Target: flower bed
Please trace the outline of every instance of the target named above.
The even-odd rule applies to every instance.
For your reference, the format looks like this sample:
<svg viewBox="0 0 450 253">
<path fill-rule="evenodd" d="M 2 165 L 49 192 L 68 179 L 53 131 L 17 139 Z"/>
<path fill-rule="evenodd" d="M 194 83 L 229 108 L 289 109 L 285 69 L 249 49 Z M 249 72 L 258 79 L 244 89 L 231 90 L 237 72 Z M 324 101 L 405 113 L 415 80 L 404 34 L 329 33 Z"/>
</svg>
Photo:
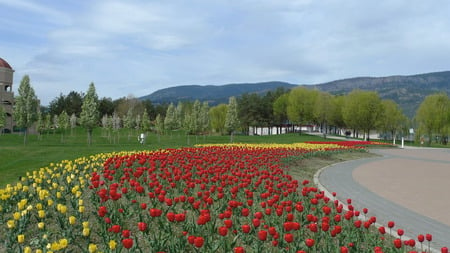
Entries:
<svg viewBox="0 0 450 253">
<path fill-rule="evenodd" d="M 5 243 L 0 246 L 0 251 L 19 252 L 228 252 L 406 252 L 414 250 L 413 246 L 423 244 L 423 249 L 429 250 L 426 241 L 431 241 L 431 235 L 420 235 L 417 240 L 392 239 L 386 235 L 394 232 L 393 223 L 379 229 L 374 227 L 376 218 L 368 215 L 367 209 L 354 211 L 349 200 L 350 211 L 343 210 L 343 206 L 333 199 L 329 199 L 306 181 L 299 182 L 286 173 L 280 162 L 285 157 L 306 156 L 316 152 L 341 152 L 360 148 L 330 143 L 317 144 L 213 145 L 192 148 L 170 149 L 157 151 L 103 154 L 54 164 L 29 174 L 16 184 L 0 190 L 0 240 Z"/>
</svg>

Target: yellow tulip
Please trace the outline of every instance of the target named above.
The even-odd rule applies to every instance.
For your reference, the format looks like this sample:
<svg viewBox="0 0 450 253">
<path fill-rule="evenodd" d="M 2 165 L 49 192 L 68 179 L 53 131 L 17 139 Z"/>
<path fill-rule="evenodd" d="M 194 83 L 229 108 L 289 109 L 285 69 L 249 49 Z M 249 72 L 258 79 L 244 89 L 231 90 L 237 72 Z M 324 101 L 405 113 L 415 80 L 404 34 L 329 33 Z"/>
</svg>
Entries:
<svg viewBox="0 0 450 253">
<path fill-rule="evenodd" d="M 72 216 L 70 216 L 69 219 L 69 224 L 74 225 L 76 222 L 76 217 Z"/>
<path fill-rule="evenodd" d="M 117 245 L 116 241 L 112 240 L 110 240 L 109 243 L 109 248 L 111 249 L 115 249 Z"/>
<path fill-rule="evenodd" d="M 82 235 L 86 237 L 89 236 L 90 232 L 90 229 L 88 228 L 83 228 L 82 233 Z"/>
<path fill-rule="evenodd" d="M 10 229 L 15 228 L 15 220 L 8 220 L 7 223 L 7 227 Z"/>
<path fill-rule="evenodd" d="M 25 240 L 25 235 L 21 234 L 17 236 L 17 239 L 18 243 L 23 243 Z"/>
<path fill-rule="evenodd" d="M 64 238 L 62 239 L 61 240 L 60 238 L 59 243 L 61 247 L 61 249 L 66 248 L 68 245 L 68 240 Z"/>
<path fill-rule="evenodd" d="M 95 244 L 90 243 L 88 247 L 88 249 L 90 253 L 94 253 L 97 252 L 97 245 Z"/>
<path fill-rule="evenodd" d="M 40 249 L 36 249 L 35 253 L 42 253 L 44 252 Z"/>
<path fill-rule="evenodd" d="M 14 220 L 19 220 L 21 216 L 19 212 L 15 212 L 13 215 Z"/>
<path fill-rule="evenodd" d="M 46 210 L 39 210 L 38 213 L 38 217 L 41 218 L 45 218 L 45 214 L 46 216 L 45 211 Z"/>
<path fill-rule="evenodd" d="M 24 248 L 23 252 L 26 253 L 32 253 L 32 251 L 31 247 L 28 246 Z"/>
<path fill-rule="evenodd" d="M 59 190 L 56 194 L 56 196 L 58 199 L 62 197 L 61 191 L 60 193 Z"/>
<path fill-rule="evenodd" d="M 89 221 L 86 221 L 82 222 L 83 229 L 84 228 L 89 228 Z"/>
<path fill-rule="evenodd" d="M 83 206 L 79 206 L 79 211 L 80 213 L 84 213 L 85 209 L 85 207 Z"/>
<path fill-rule="evenodd" d="M 43 207 L 42 203 L 37 203 L 35 206 L 37 210 L 42 210 L 43 208 Z"/>
<path fill-rule="evenodd" d="M 45 223 L 43 222 L 39 222 L 37 225 L 39 229 L 44 229 L 45 225 Z"/>
</svg>

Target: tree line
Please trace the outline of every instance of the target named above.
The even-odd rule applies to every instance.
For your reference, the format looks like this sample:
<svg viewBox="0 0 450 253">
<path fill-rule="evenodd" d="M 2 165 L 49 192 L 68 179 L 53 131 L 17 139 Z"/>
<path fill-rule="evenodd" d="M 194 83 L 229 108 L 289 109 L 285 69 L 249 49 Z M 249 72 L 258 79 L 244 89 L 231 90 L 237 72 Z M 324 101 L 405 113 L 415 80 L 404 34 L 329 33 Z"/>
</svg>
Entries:
<svg viewBox="0 0 450 253">
<path fill-rule="evenodd" d="M 32 87 L 28 76 L 23 76 L 15 100 L 14 117 L 17 127 L 24 129 L 24 143 L 29 128 L 34 125 L 39 133 L 55 129 L 66 130 L 80 125 L 87 129 L 89 144 L 92 139 L 92 130 L 100 126 L 111 139 L 119 129 L 129 129 L 129 136 L 142 132 L 155 132 L 159 134 L 171 134 L 178 131 L 190 135 L 220 134 L 232 136 L 236 133 L 249 134 L 250 127 L 279 127 L 293 126 L 312 125 L 319 126 L 322 134 L 339 133 L 343 130 L 356 137 L 368 137 L 371 131 L 375 130 L 390 139 L 407 135 L 412 127 L 416 130 L 415 135 L 418 141 L 425 141 L 429 144 L 434 140 L 446 144 L 450 123 L 450 99 L 446 93 L 438 93 L 426 97 L 412 120 L 406 117 L 397 103 L 392 100 L 382 100 L 376 91 L 355 90 L 345 95 L 335 95 L 314 89 L 300 87 L 288 90 L 282 88 L 262 94 L 252 93 L 230 98 L 228 103 L 211 106 L 206 102 L 194 101 L 181 101 L 177 103 L 154 105 L 148 100 L 142 101 L 132 96 L 125 97 L 115 100 L 103 97 L 99 99 L 93 82 L 85 94 L 73 91 L 66 95 L 62 94 L 50 102 L 48 107 L 39 107 L 37 98 Z M 4 121 L 0 110 L 0 128 Z"/>
</svg>

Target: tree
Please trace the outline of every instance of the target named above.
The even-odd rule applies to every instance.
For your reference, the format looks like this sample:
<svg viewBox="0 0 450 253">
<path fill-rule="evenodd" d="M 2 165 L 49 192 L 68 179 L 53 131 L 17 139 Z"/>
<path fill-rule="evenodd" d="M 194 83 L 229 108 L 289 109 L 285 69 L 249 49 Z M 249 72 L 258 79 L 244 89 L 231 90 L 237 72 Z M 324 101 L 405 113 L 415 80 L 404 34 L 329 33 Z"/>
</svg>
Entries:
<svg viewBox="0 0 450 253">
<path fill-rule="evenodd" d="M 343 118 L 342 109 L 344 105 L 345 101 L 345 96 L 333 96 L 332 100 L 331 101 L 329 111 L 330 111 L 329 120 L 329 125 L 334 126 L 334 130 L 335 134 L 338 134 L 337 130 L 345 127 L 345 123 Z"/>
<path fill-rule="evenodd" d="M 167 109 L 166 116 L 164 120 L 164 125 L 166 130 L 171 131 L 176 129 L 177 128 L 176 115 L 176 109 L 173 103 L 170 103 Z"/>
<path fill-rule="evenodd" d="M 22 79 L 18 91 L 18 95 L 15 99 L 14 119 L 18 127 L 24 128 L 24 145 L 27 141 L 27 136 L 28 130 L 37 119 L 38 111 L 39 107 L 38 100 L 33 89 L 30 84 L 30 79 L 28 75 L 25 75 Z"/>
<path fill-rule="evenodd" d="M 134 127 L 135 122 L 133 114 L 133 107 L 129 107 L 128 111 L 123 121 L 124 121 L 124 128 L 128 129 L 129 130 L 128 137 L 128 142 L 130 139 L 130 137 L 132 133 L 132 130 Z"/>
<path fill-rule="evenodd" d="M 287 108 L 289 93 L 285 93 L 277 98 L 274 102 L 273 105 L 273 112 L 275 120 L 278 124 L 281 123 L 285 123 L 288 119 L 287 112 Z"/>
<path fill-rule="evenodd" d="M 87 92 L 83 100 L 82 109 L 80 116 L 80 125 L 87 129 L 88 137 L 88 144 L 91 145 L 92 143 L 92 134 L 93 130 L 98 124 L 99 117 L 98 106 L 98 97 L 95 88 L 94 83 L 91 83 Z"/>
<path fill-rule="evenodd" d="M 66 111 L 64 111 L 59 115 L 58 119 L 58 123 L 59 127 L 61 130 L 61 142 L 64 142 L 64 134 L 67 129 L 67 127 L 68 129 L 70 124 L 70 120 L 69 116 Z"/>
<path fill-rule="evenodd" d="M 73 136 L 73 130 L 76 126 L 77 122 L 77 117 L 75 113 L 72 113 L 71 117 L 70 118 L 71 136 L 72 134 Z"/>
<path fill-rule="evenodd" d="M 381 100 L 377 92 L 357 90 L 354 90 L 346 96 L 346 100 L 343 109 L 343 117 L 346 125 L 356 130 L 363 130 L 364 134 L 367 134 L 367 139 L 369 139 L 370 130 L 375 128 L 382 111 Z"/>
<path fill-rule="evenodd" d="M 314 118 L 318 124 L 319 124 L 325 137 L 328 132 L 328 128 L 329 122 L 331 118 L 331 109 L 330 111 L 333 96 L 330 94 L 326 92 L 319 92 L 316 99 L 314 109 L 313 107 L 313 112 Z"/>
<path fill-rule="evenodd" d="M 384 100 L 380 103 L 382 103 L 382 115 L 379 120 L 378 127 L 382 132 L 389 132 L 393 140 L 395 140 L 397 134 L 402 128 L 407 120 L 406 116 L 403 114 L 401 109 L 398 104 L 391 100 Z"/>
<path fill-rule="evenodd" d="M 227 111 L 225 121 L 225 129 L 230 135 L 230 140 L 232 143 L 234 133 L 237 129 L 240 123 L 239 124 L 238 113 L 237 102 L 235 97 L 229 97 L 229 102 L 227 107 Z"/>
<path fill-rule="evenodd" d="M 224 134 L 225 130 L 225 123 L 227 111 L 227 105 L 225 104 L 220 104 L 216 106 L 209 109 L 209 115 L 211 126 L 213 131 L 222 135 Z"/>
<path fill-rule="evenodd" d="M 194 103 L 191 111 L 187 118 L 188 119 L 187 124 L 187 130 L 189 134 L 192 134 L 197 135 L 201 130 L 201 122 L 200 118 L 201 112 L 201 104 L 199 100 L 196 100 Z"/>
<path fill-rule="evenodd" d="M 318 94 L 318 90 L 311 90 L 303 87 L 299 87 L 291 90 L 289 94 L 287 106 L 287 113 L 288 119 L 292 122 L 296 123 L 301 124 L 309 123 L 314 121 L 314 115 L 313 113 L 316 100 Z"/>
<path fill-rule="evenodd" d="M 433 134 L 439 134 L 441 137 L 441 141 L 445 142 L 448 137 L 448 131 L 450 124 L 450 100 L 448 96 L 444 93 L 438 93 L 426 97 L 419 107 L 416 113 L 416 119 L 419 124 L 419 130 L 425 132 L 428 136 L 428 144 L 430 145 L 432 140 Z"/>
<path fill-rule="evenodd" d="M 199 120 L 200 130 L 203 134 L 207 133 L 210 125 L 209 112 L 209 106 L 207 101 L 203 102 L 200 111 L 200 115 Z"/>
<path fill-rule="evenodd" d="M 163 134 L 164 130 L 164 121 L 161 115 L 159 113 L 156 117 L 155 122 L 156 120 L 155 125 L 156 131 L 158 135 L 159 135 Z"/>
<path fill-rule="evenodd" d="M 149 116 L 146 108 L 145 108 L 143 113 L 142 120 L 142 129 L 145 133 L 146 132 L 150 131 L 150 125 L 151 127 Z"/>
</svg>

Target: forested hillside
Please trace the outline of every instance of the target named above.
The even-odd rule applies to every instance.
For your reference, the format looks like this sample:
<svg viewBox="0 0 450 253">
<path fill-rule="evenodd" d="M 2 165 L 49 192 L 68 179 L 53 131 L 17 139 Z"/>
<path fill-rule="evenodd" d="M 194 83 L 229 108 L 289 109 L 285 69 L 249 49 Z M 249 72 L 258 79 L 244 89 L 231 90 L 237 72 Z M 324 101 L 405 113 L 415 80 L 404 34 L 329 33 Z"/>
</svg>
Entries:
<svg viewBox="0 0 450 253">
<path fill-rule="evenodd" d="M 305 87 L 325 91 L 335 95 L 343 95 L 347 94 L 353 90 L 358 89 L 378 92 L 382 99 L 393 99 L 403 110 L 404 114 L 409 117 L 413 117 L 418 107 L 427 95 L 439 92 L 444 92 L 450 95 L 450 70 L 443 72 L 439 72 L 406 76 L 370 77 L 359 77 L 340 80 L 319 84 L 301 84 Z M 207 101 L 212 105 L 220 103 L 226 103 L 230 96 L 239 96 L 246 93 L 255 93 L 262 94 L 268 91 L 281 87 L 289 89 L 299 85 L 296 85 L 284 82 L 264 82 L 262 83 L 253 83 L 231 84 L 215 86 L 211 85 L 205 86 L 196 85 L 184 86 L 178 86 L 159 90 L 149 95 L 139 98 L 142 100 L 149 100 L 156 104 L 183 101 L 192 101 L 194 100 Z"/>
</svg>

